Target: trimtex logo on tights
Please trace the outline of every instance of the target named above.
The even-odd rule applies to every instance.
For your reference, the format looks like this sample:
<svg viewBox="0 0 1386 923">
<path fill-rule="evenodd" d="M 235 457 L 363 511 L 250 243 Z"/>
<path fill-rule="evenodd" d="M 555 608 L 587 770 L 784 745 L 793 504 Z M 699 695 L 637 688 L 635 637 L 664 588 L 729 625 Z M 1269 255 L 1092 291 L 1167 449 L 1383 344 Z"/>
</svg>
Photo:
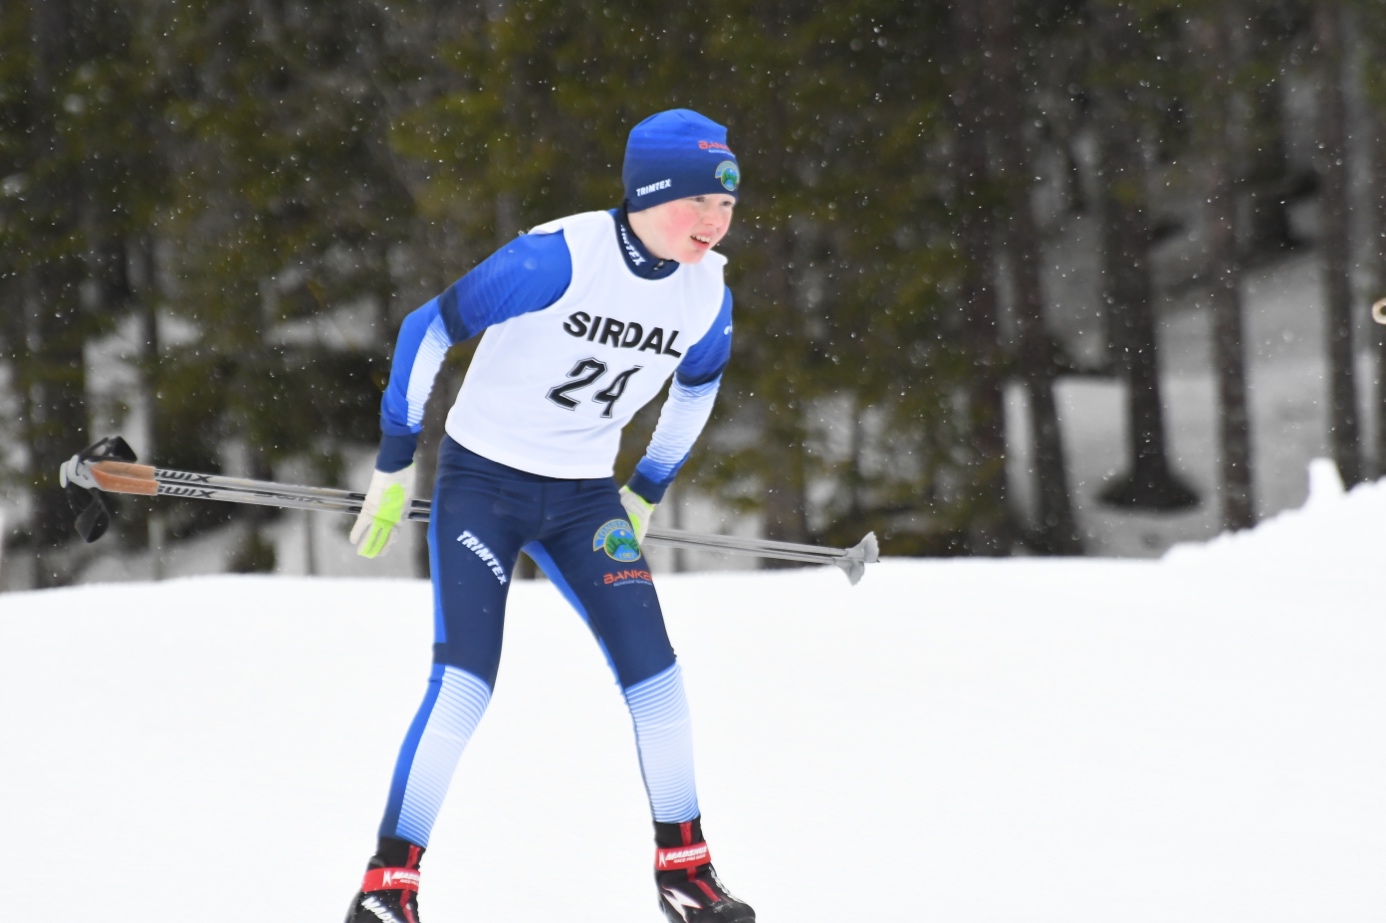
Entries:
<svg viewBox="0 0 1386 923">
<path fill-rule="evenodd" d="M 507 579 L 504 569 L 497 558 L 485 544 L 468 530 L 464 531 L 456 540 L 474 552 L 490 569 L 500 584 L 505 584 Z"/>
</svg>

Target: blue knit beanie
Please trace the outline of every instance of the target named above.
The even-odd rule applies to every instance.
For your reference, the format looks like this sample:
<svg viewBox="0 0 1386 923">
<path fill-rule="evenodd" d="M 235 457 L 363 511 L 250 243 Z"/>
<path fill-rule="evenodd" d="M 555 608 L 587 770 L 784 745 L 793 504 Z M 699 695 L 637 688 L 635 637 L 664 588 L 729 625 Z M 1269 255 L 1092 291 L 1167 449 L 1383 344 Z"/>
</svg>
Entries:
<svg viewBox="0 0 1386 923">
<path fill-rule="evenodd" d="M 708 194 L 738 195 L 740 172 L 735 155 L 726 144 L 726 128 L 696 112 L 686 109 L 672 109 L 652 115 L 635 126 L 629 134 L 622 170 L 628 211 L 640 211 L 675 199 Z"/>
</svg>

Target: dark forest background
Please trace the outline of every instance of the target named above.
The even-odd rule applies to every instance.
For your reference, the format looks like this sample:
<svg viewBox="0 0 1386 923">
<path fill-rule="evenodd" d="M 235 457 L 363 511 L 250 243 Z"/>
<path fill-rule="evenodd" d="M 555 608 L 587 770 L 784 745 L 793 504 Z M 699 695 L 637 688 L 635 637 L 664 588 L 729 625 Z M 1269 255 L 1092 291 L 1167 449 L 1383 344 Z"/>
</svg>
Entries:
<svg viewBox="0 0 1386 923">
<path fill-rule="evenodd" d="M 1386 25 L 1379 2 L 1038 0 L 635 3 L 541 0 L 377 2 L 373 0 L 31 0 L 0 5 L 0 479 L 23 513 L 7 522 L 7 549 L 35 557 L 37 586 L 74 581 L 86 560 L 55 477 L 63 459 L 137 418 L 140 455 L 163 465 L 271 477 L 287 469 L 321 483 L 341 483 L 348 458 L 372 445 L 393 336 L 403 316 L 525 227 L 565 214 L 619 205 L 621 157 L 628 128 L 657 109 L 691 106 L 726 124 L 744 170 L 743 193 L 726 251 L 737 308 L 736 351 L 713 422 L 680 481 L 732 511 L 759 513 L 770 538 L 848 544 L 875 529 L 886 553 L 912 555 L 1081 554 L 1053 388 L 1061 375 L 1113 376 L 1127 381 L 1128 469 L 1104 486 L 1103 502 L 1132 510 L 1173 510 L 1216 501 L 1225 528 L 1252 525 L 1255 505 L 1239 280 L 1246 267 L 1296 246 L 1287 215 L 1294 201 L 1316 196 L 1324 263 L 1327 393 L 1333 454 L 1346 484 L 1381 474 L 1386 447 L 1364 445 L 1360 405 L 1386 410 L 1386 374 L 1359 381 L 1354 340 L 1353 252 L 1370 251 L 1376 289 L 1386 295 L 1385 69 Z M 1208 290 L 1213 322 L 1220 473 L 1216 493 L 1200 497 L 1170 466 L 1161 397 L 1150 250 L 1167 233 L 1152 172 L 1173 165 L 1197 199 L 1202 248 L 1194 275 Z M 1033 204 L 1040 189 L 1100 224 L 1103 351 L 1075 357 L 1051 333 L 1039 274 L 1043 231 Z M 125 504 L 116 530 L 126 547 L 183 540 L 236 517 L 250 521 L 236 569 L 272 568 L 263 509 Z M 1024 387 L 1033 512 L 1022 515 L 1008 491 L 1005 387 Z M 1286 99 L 1290 83 L 1315 93 L 1314 164 L 1296 168 L 1286 153 Z M 115 370 L 94 357 L 93 343 L 128 343 Z M 452 356 L 440 392 L 456 388 L 470 348 Z M 633 432 L 617 475 L 626 473 L 645 443 Z M 442 413 L 432 409 L 424 444 L 436 443 Z M 1349 176 L 1370 176 L 1371 195 L 1355 194 Z"/>
</svg>

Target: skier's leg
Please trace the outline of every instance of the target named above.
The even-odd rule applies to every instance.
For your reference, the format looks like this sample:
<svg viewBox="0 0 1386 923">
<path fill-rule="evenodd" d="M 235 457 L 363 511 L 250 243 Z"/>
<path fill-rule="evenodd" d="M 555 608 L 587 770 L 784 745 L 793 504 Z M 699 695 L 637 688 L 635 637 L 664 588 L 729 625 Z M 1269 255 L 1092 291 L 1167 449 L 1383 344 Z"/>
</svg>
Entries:
<svg viewBox="0 0 1386 923">
<path fill-rule="evenodd" d="M 380 923 L 381 919 L 418 923 L 418 865 L 457 764 L 488 703 L 498 670 L 507 590 L 520 546 L 538 529 L 541 490 L 534 478 L 482 459 L 446 438 L 440 452 L 429 538 L 435 609 L 434 663 L 424 700 L 400 750 L 375 854 L 349 911 L 346 923 Z"/>
<path fill-rule="evenodd" d="M 578 482 L 564 509 L 548 503 L 544 533 L 525 548 L 585 620 L 606 655 L 627 700 L 635 730 L 641 768 L 656 828 L 655 876 L 663 912 L 671 923 L 755 923 L 754 909 L 728 892 L 715 871 L 703 834 L 694 778 L 691 722 L 680 671 L 664 625 L 662 612 L 644 554 L 627 540 L 620 526 L 628 526 L 615 484 L 609 481 Z"/>
<path fill-rule="evenodd" d="M 632 544 L 602 541 L 602 530 L 621 531 L 613 525 L 626 519 L 613 481 L 574 481 L 570 497 L 551 499 L 546 506 L 546 528 L 540 539 L 525 548 L 588 624 L 607 658 L 626 698 L 634 726 L 642 774 L 655 821 L 679 824 L 699 816 L 694 772 L 691 721 L 678 664 L 666 632 L 659 602 L 644 555 Z"/>
<path fill-rule="evenodd" d="M 379 835 L 425 846 L 461 754 L 486 709 L 495 682 L 502 644 L 505 602 L 513 568 L 527 529 L 526 517 L 537 523 L 538 509 L 531 485 L 506 479 L 505 469 L 472 455 L 449 441 L 441 452 L 429 537 L 435 616 L 434 664 L 423 701 L 401 747 Z"/>
</svg>

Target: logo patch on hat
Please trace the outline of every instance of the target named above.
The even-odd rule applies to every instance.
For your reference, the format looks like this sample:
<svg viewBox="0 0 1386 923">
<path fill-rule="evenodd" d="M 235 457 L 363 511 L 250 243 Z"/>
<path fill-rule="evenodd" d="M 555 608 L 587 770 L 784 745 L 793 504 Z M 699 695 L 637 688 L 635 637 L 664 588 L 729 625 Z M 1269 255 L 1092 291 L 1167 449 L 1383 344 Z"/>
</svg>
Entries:
<svg viewBox="0 0 1386 923">
<path fill-rule="evenodd" d="M 740 180 L 739 170 L 735 162 L 728 160 L 718 164 L 715 171 L 715 176 L 724 188 L 730 192 L 734 192 L 738 187 Z"/>
</svg>

